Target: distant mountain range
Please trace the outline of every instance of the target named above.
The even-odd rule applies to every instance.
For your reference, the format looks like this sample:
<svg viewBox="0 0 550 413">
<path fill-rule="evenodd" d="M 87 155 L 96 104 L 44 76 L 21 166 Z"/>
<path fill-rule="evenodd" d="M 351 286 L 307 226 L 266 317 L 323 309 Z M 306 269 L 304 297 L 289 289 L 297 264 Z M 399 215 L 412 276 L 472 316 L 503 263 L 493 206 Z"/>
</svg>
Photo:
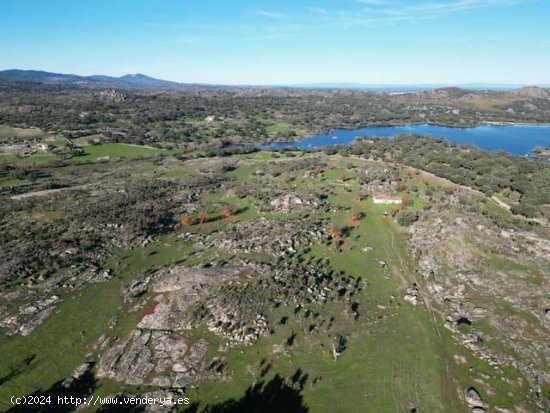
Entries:
<svg viewBox="0 0 550 413">
<path fill-rule="evenodd" d="M 321 83 L 299 84 L 289 85 L 298 88 L 323 89 L 343 89 L 366 90 L 390 92 L 412 92 L 426 90 L 433 90 L 456 86 L 460 87 L 461 89 L 476 90 L 488 90 L 501 91 L 517 89 L 524 85 L 502 84 L 491 84 L 475 83 L 455 85 L 447 84 L 374 84 L 352 83 Z"/>
<path fill-rule="evenodd" d="M 16 82 L 27 82 L 50 85 L 70 85 L 88 87 L 102 87 L 144 89 L 180 89 L 215 87 L 221 87 L 225 85 L 200 84 L 182 83 L 158 79 L 142 74 L 129 74 L 119 77 L 100 75 L 83 76 L 72 74 L 64 74 L 33 70 L 12 69 L 0 71 L 0 80 Z M 260 86 L 253 86 L 260 88 L 270 87 L 275 88 L 320 89 L 346 89 L 388 92 L 410 92 L 435 90 L 449 87 L 449 85 L 439 84 L 427 84 L 407 85 L 348 83 L 336 83 L 287 84 L 279 84 Z M 485 90 L 504 91 L 515 90 L 519 93 L 533 97 L 543 98 L 550 97 L 550 91 L 544 87 L 503 84 L 487 84 L 474 83 L 457 85 L 462 89 L 475 90 Z M 224 86 L 226 87 L 254 87 L 243 85 L 241 86 Z"/>
<path fill-rule="evenodd" d="M 51 85 L 69 85 L 93 87 L 139 88 L 142 89 L 179 89 L 194 86 L 192 85 L 157 79 L 148 76 L 143 74 L 129 74 L 119 77 L 114 77 L 102 75 L 83 76 L 72 74 L 62 74 L 43 71 L 14 69 L 8 70 L 0 71 L 0 79 L 18 82 L 28 82 Z"/>
</svg>

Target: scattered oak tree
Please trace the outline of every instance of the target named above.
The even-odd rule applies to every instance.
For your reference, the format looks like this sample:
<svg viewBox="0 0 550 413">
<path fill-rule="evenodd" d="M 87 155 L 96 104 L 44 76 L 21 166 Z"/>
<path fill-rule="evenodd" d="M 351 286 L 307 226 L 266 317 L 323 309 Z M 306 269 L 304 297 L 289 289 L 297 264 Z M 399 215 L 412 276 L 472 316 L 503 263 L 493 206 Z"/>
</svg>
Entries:
<svg viewBox="0 0 550 413">
<path fill-rule="evenodd" d="M 223 208 L 222 213 L 221 212 L 222 217 L 226 219 L 231 217 L 234 216 L 235 212 L 234 208 L 228 205 Z"/>
<path fill-rule="evenodd" d="M 202 226 L 203 225 L 207 222 L 208 218 L 208 215 L 203 211 L 201 211 L 198 216 L 199 222 Z"/>
<path fill-rule="evenodd" d="M 356 222 L 360 221 L 362 217 L 362 213 L 357 211 L 352 211 L 350 215 L 351 220 L 352 222 Z"/>
<path fill-rule="evenodd" d="M 192 221 L 191 218 L 187 215 L 184 214 L 179 217 L 180 224 L 183 230 L 184 229 L 188 228 L 192 225 Z"/>
<path fill-rule="evenodd" d="M 411 225 L 418 220 L 419 217 L 417 213 L 412 211 L 401 211 L 397 214 L 396 218 L 397 222 L 400 226 L 409 226 Z"/>
<path fill-rule="evenodd" d="M 327 228 L 327 233 L 331 239 L 334 245 L 337 247 L 342 244 L 344 235 L 343 229 L 335 225 L 332 225 Z"/>
</svg>

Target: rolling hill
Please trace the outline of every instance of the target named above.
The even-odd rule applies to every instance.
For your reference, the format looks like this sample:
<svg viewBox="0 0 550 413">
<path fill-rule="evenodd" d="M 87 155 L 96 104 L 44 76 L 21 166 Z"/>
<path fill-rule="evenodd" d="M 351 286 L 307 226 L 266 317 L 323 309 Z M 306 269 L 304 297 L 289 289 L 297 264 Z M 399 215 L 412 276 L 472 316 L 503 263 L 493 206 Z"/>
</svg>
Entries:
<svg viewBox="0 0 550 413">
<path fill-rule="evenodd" d="M 26 70 L 12 69 L 10 70 L 0 71 L 0 79 L 17 82 L 28 82 L 51 85 L 77 85 L 87 87 L 109 87 L 132 88 L 149 89 L 147 88 L 162 89 L 178 89 L 187 88 L 193 85 L 157 79 L 143 74 L 129 74 L 118 77 L 114 77 L 102 75 L 83 76 L 72 74 L 64 74 L 33 70 Z"/>
</svg>

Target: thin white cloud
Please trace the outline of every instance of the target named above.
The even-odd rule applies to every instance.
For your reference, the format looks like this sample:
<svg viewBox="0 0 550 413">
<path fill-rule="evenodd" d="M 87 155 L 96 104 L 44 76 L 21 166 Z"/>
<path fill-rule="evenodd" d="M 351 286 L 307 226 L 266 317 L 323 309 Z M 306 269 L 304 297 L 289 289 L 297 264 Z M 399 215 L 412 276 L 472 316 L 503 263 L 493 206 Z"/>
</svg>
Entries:
<svg viewBox="0 0 550 413">
<path fill-rule="evenodd" d="M 428 0 L 420 2 L 414 2 L 402 0 L 357 0 L 357 3 L 367 7 L 355 12 L 343 11 L 334 12 L 333 15 L 339 17 L 341 23 L 347 26 L 372 26 L 388 24 L 395 24 L 401 22 L 414 22 L 422 20 L 441 18 L 451 14 L 473 12 L 489 8 L 509 6 L 520 4 L 521 0 L 453 0 L 449 1 L 437 0 Z M 526 0 L 529 1 L 539 1 L 537 0 Z"/>
<path fill-rule="evenodd" d="M 388 5 L 393 5 L 397 4 L 402 3 L 401 1 L 397 0 L 398 1 L 392 0 L 358 0 L 358 2 L 363 4 L 376 6 L 381 5 L 387 6 Z"/>
<path fill-rule="evenodd" d="M 454 13 L 461 13 L 474 12 L 482 9 L 514 5 L 526 1 L 535 2 L 540 0 L 424 0 L 416 3 L 410 0 L 354 0 L 358 6 L 355 10 L 347 10 L 315 7 L 307 7 L 303 13 L 294 15 L 265 9 L 259 9 L 251 12 L 255 15 L 278 22 L 276 25 L 253 25 L 254 31 L 260 35 L 288 37 L 300 35 L 305 32 L 328 26 L 343 28 L 362 27 L 376 27 L 386 25 L 393 25 L 401 23 L 413 23 L 425 20 L 441 18 Z"/>
<path fill-rule="evenodd" d="M 272 19 L 279 20 L 287 19 L 289 17 L 285 14 L 261 9 L 261 10 L 254 11 L 256 15 Z"/>
<path fill-rule="evenodd" d="M 357 27 L 376 27 L 400 24 L 417 23 L 421 21 L 443 18 L 449 15 L 459 13 L 473 13 L 480 10 L 522 4 L 526 2 L 536 2 L 541 0 L 430 0 L 414 1 L 408 0 L 354 0 L 356 7 L 351 9 L 309 7 L 305 7 L 301 13 L 292 14 L 264 9 L 248 10 L 248 16 L 259 16 L 264 18 L 256 20 L 247 25 L 230 20 L 223 24 L 201 24 L 185 22 L 174 24 L 162 24 L 162 22 L 152 22 L 148 27 L 154 29 L 169 29 L 181 32 L 172 36 L 172 41 L 187 44 L 199 43 L 211 38 L 223 38 L 230 35 L 248 37 L 252 35 L 272 39 L 286 37 L 299 36 L 329 27 L 340 29 L 345 29 Z M 462 42 L 462 39 L 453 40 L 449 39 L 445 42 Z"/>
<path fill-rule="evenodd" d="M 308 11 L 315 14 L 324 15 L 329 15 L 330 13 L 327 9 L 323 8 L 315 7 L 308 7 Z"/>
</svg>

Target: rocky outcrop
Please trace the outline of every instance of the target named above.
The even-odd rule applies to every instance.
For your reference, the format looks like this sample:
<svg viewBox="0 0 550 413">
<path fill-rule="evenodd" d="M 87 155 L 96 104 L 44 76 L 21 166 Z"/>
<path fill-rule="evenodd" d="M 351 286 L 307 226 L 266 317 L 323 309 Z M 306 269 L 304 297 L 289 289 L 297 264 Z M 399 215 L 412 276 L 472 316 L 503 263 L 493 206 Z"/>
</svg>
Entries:
<svg viewBox="0 0 550 413">
<path fill-rule="evenodd" d="M 137 326 L 139 329 L 162 330 L 173 330 L 181 327 L 181 320 L 185 311 L 202 296 L 207 295 L 219 284 L 229 279 L 236 278 L 242 271 L 234 267 L 212 268 L 189 268 L 175 267 L 170 269 L 161 271 L 157 276 L 151 288 L 152 292 L 156 294 L 154 300 L 155 304 L 153 312 L 144 316 Z"/>
<path fill-rule="evenodd" d="M 111 379 L 133 385 L 148 384 L 168 388 L 183 388 L 188 386 L 196 377 L 201 368 L 208 345 L 203 339 L 192 344 L 175 331 L 181 327 L 181 321 L 186 310 L 201 297 L 213 291 L 216 286 L 225 281 L 237 277 L 241 271 L 235 267 L 197 268 L 174 267 L 160 271 L 154 275 L 154 281 L 141 283 L 137 281 L 132 282 L 127 290 L 132 295 L 141 295 L 144 289 L 149 288 L 154 294 L 152 311 L 144 316 L 130 335 L 121 341 L 116 341 L 101 355 L 96 377 Z"/>
<path fill-rule="evenodd" d="M 311 198 L 312 197 L 303 197 L 293 194 L 283 194 L 272 199 L 269 203 L 269 209 L 279 212 L 286 212 L 299 211 L 307 209 L 316 209 L 319 205 L 319 201 Z"/>
<path fill-rule="evenodd" d="M 134 385 L 147 384 L 168 388 L 183 388 L 188 386 L 194 379 L 196 375 L 200 370 L 208 346 L 205 340 L 201 340 L 193 344 L 188 343 L 182 336 L 174 332 L 152 331 L 135 329 L 125 341 L 112 347 L 102 356 L 96 376 L 102 378 L 108 378 Z"/>
<path fill-rule="evenodd" d="M 550 359 L 545 345 L 550 337 L 544 312 L 545 302 L 543 297 L 548 296 L 548 285 L 544 281 L 549 274 L 550 248 L 546 228 L 537 228 L 529 232 L 518 227 L 501 226 L 478 214 L 469 214 L 463 211 L 458 212 L 447 205 L 449 211 L 433 210 L 413 226 L 410 244 L 417 258 L 419 272 L 424 278 L 426 289 L 434 299 L 445 320 L 444 326 L 450 330 L 457 341 L 475 353 L 477 357 L 498 368 L 510 366 L 520 371 L 525 379 L 529 382 L 533 393 L 538 395 L 539 382 L 547 377 L 543 367 Z M 496 341 L 501 344 L 500 349 L 487 344 Z M 470 408 L 485 409 L 482 405 L 474 405 Z M 522 354 L 521 359 L 514 354 Z"/>
<path fill-rule="evenodd" d="M 470 387 L 470 388 L 466 390 L 465 395 L 466 402 L 470 408 L 470 413 L 484 413 L 485 411 L 484 404 L 478 391 L 474 387 Z"/>
<path fill-rule="evenodd" d="M 90 373 L 93 366 L 93 363 L 86 362 L 78 366 L 73 372 L 71 376 L 66 379 L 62 382 L 62 387 L 69 388 L 82 379 L 86 374 Z"/>
<path fill-rule="evenodd" d="M 299 225 L 295 222 L 282 222 L 262 217 L 254 222 L 244 222 L 236 224 L 230 231 L 218 233 L 196 241 L 195 246 L 198 250 L 204 250 L 217 249 L 235 254 L 264 253 L 275 256 L 286 257 L 294 255 L 300 248 L 309 248 L 312 244 L 322 241 L 324 235 L 320 229 L 322 224 L 319 220 L 311 219 L 303 219 Z"/>
<path fill-rule="evenodd" d="M 404 300 L 412 304 L 412 305 L 416 305 L 418 303 L 419 295 L 419 291 L 415 283 L 413 285 L 408 288 L 407 287 L 406 293 L 404 297 Z"/>
<path fill-rule="evenodd" d="M 52 297 L 37 300 L 34 304 L 20 308 L 19 313 L 7 317 L 0 321 L 0 327 L 4 327 L 8 330 L 8 334 L 20 334 L 24 336 L 29 335 L 37 327 L 44 322 L 47 317 L 52 313 L 55 308 L 55 306 L 60 300 L 59 296 L 53 295 Z"/>
<path fill-rule="evenodd" d="M 274 326 L 266 316 L 271 308 L 281 305 L 299 308 L 314 304 L 336 301 L 348 303 L 354 295 L 363 288 L 363 284 L 354 278 L 336 272 L 325 262 L 309 262 L 300 264 L 287 260 L 280 260 L 276 265 L 267 268 L 264 274 L 251 277 L 248 282 L 237 282 L 221 286 L 216 292 L 199 301 L 188 313 L 182 326 L 188 330 L 202 323 L 212 332 L 227 339 L 231 345 L 251 345 L 260 337 L 269 333 Z"/>
</svg>

